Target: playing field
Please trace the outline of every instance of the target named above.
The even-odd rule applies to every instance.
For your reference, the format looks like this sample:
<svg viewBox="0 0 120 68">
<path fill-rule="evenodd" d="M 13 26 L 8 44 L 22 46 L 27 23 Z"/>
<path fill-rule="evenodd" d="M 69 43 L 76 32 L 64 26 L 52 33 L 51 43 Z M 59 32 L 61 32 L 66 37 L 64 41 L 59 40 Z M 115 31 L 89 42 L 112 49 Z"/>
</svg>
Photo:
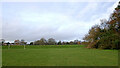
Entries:
<svg viewBox="0 0 120 68">
<path fill-rule="evenodd" d="M 2 55 L 2 62 L 3 66 L 117 66 L 118 64 L 118 51 L 116 50 L 108 50 L 92 49 L 83 48 L 85 47 L 82 45 L 49 45 L 39 46 L 35 45 L 33 46 L 26 46 L 26 48 L 25 50 L 23 46 L 11 46 L 8 50 L 8 46 L 3 46 Z"/>
</svg>

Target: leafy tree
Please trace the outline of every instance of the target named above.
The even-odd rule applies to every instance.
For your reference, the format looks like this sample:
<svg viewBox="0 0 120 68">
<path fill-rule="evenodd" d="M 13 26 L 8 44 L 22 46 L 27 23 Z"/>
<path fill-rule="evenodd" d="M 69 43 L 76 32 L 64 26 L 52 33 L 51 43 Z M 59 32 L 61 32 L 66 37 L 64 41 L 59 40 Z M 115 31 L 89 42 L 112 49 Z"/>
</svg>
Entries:
<svg viewBox="0 0 120 68">
<path fill-rule="evenodd" d="M 30 45 L 33 45 L 35 43 L 31 42 L 30 41 Z"/>
<path fill-rule="evenodd" d="M 70 41 L 70 45 L 73 45 L 75 43 L 72 41 Z"/>
<path fill-rule="evenodd" d="M 88 33 L 88 35 L 87 33 L 83 39 L 87 41 L 88 42 L 89 42 L 88 48 L 94 48 L 109 49 L 120 49 L 120 1 L 119 4 L 115 9 L 115 10 L 111 15 L 108 21 L 105 19 L 103 19 L 102 18 L 101 23 L 100 25 L 96 25 L 91 28 Z"/>
<path fill-rule="evenodd" d="M 38 40 L 34 42 L 34 45 L 40 45 L 39 41 L 41 40 Z"/>
<path fill-rule="evenodd" d="M 74 40 L 74 44 L 78 44 L 79 41 L 78 40 Z"/>
<path fill-rule="evenodd" d="M 5 40 L 3 39 L 0 40 L 1 45 L 4 45 Z"/>
<path fill-rule="evenodd" d="M 56 43 L 55 39 L 51 38 L 48 39 L 48 44 L 51 45 L 55 45 Z"/>
<path fill-rule="evenodd" d="M 60 42 L 59 40 L 58 45 L 62 45 L 61 40 Z"/>
<path fill-rule="evenodd" d="M 47 42 L 45 38 L 41 38 L 39 42 L 40 42 L 40 45 L 44 45 L 48 43 Z"/>
<path fill-rule="evenodd" d="M 47 43 L 46 39 L 42 38 L 41 39 L 34 42 L 35 45 L 46 45 Z"/>
<path fill-rule="evenodd" d="M 82 38 L 87 41 L 85 42 L 89 42 L 88 48 L 97 48 L 97 45 L 95 45 L 98 41 L 100 38 L 100 32 L 101 30 L 99 25 L 96 25 L 94 26 L 90 29 L 88 34 L 84 36 L 86 37 Z"/>
<path fill-rule="evenodd" d="M 66 42 L 67 45 L 71 43 L 67 42 Z"/>
<path fill-rule="evenodd" d="M 9 42 L 5 43 L 7 44 L 7 46 L 11 44 Z"/>
</svg>

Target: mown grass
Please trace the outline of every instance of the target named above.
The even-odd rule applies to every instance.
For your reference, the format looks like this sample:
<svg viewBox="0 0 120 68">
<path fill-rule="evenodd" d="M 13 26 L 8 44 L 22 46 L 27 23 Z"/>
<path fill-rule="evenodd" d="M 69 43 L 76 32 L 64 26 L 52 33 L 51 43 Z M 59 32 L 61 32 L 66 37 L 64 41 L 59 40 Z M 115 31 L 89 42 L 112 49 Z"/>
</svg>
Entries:
<svg viewBox="0 0 120 68">
<path fill-rule="evenodd" d="M 2 67 L 2 46 L 0 46 L 0 68 Z"/>
<path fill-rule="evenodd" d="M 3 48 L 2 53 L 2 61 L 3 59 L 2 64 L 4 66 L 117 66 L 118 64 L 118 51 L 116 50 L 106 50 L 92 49 L 83 48 L 85 47 L 82 45 L 46 45 L 46 46 L 44 45 L 40 46 L 35 45 L 31 46 L 26 46 L 26 48 L 25 50 L 23 46 L 11 46 L 8 50 L 8 47 L 6 46 L 1 47 Z"/>
</svg>

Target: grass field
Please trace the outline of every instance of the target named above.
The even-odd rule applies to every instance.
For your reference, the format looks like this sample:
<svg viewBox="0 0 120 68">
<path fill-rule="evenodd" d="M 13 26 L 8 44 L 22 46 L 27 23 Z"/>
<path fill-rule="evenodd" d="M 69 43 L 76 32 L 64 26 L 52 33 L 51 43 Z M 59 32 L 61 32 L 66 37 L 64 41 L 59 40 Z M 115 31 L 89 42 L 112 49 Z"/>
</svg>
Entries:
<svg viewBox="0 0 120 68">
<path fill-rule="evenodd" d="M 3 46 L 2 55 L 2 65 L 5 66 L 117 66 L 118 64 L 118 51 L 116 50 L 106 50 L 92 49 L 83 48 L 85 47 L 82 45 L 61 45 L 55 46 L 57 45 L 43 46 L 37 46 L 33 45 L 35 46 L 26 46 L 26 49 L 23 48 L 23 46 L 11 46 L 11 47 L 9 50 L 7 46 Z"/>
</svg>

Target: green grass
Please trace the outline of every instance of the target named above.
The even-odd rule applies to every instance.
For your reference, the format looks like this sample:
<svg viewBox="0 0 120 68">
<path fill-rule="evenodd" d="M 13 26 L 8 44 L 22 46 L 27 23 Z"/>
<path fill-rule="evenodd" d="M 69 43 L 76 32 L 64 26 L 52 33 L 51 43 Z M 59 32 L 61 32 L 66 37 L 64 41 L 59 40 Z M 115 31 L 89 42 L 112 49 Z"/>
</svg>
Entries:
<svg viewBox="0 0 120 68">
<path fill-rule="evenodd" d="M 0 46 L 0 68 L 2 67 L 2 46 Z"/>
<path fill-rule="evenodd" d="M 2 65 L 5 66 L 117 66 L 118 64 L 118 51 L 116 50 L 106 50 L 92 49 L 83 48 L 85 47 L 82 45 L 57 45 L 59 46 L 54 45 L 48 46 L 49 45 L 45 46 L 37 46 L 33 45 L 35 46 L 26 46 L 26 49 L 23 49 L 23 46 L 11 46 L 11 47 L 9 50 L 7 46 L 3 46 L 2 55 Z"/>
</svg>

